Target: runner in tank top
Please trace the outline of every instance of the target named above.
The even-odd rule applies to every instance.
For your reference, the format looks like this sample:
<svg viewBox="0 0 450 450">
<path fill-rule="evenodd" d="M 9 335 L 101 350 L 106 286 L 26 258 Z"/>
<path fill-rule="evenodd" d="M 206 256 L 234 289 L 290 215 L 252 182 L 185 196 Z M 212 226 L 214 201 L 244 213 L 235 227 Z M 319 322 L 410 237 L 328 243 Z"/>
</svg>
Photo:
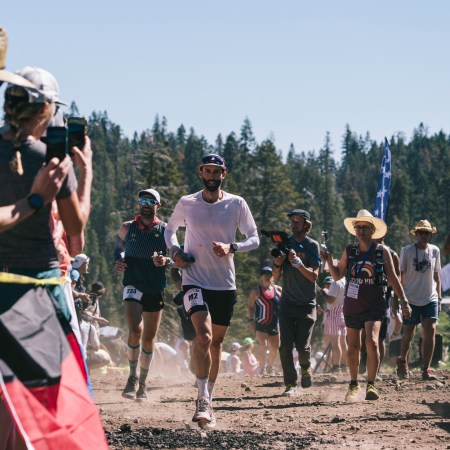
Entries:
<svg viewBox="0 0 450 450">
<path fill-rule="evenodd" d="M 156 214 L 161 205 L 159 193 L 153 189 L 146 189 L 138 192 L 140 213 L 133 221 L 124 222 L 119 230 L 115 253 L 115 267 L 117 271 L 124 272 L 123 283 L 124 287 L 123 296 L 126 318 L 129 330 L 128 345 L 128 356 L 130 373 L 127 384 L 122 393 L 123 397 L 140 401 L 147 401 L 146 381 L 153 354 L 156 337 L 159 327 L 164 306 L 164 290 L 167 284 L 165 269 L 170 263 L 170 259 L 165 256 L 167 252 L 164 236 L 166 224 L 159 219 Z M 137 370 L 138 361 L 140 365 L 140 371 L 138 379 Z"/>
<path fill-rule="evenodd" d="M 261 373 L 272 374 L 274 364 L 280 344 L 279 327 L 279 307 L 282 290 L 280 286 L 275 285 L 271 267 L 265 266 L 260 273 L 260 286 L 251 290 L 248 300 L 248 318 L 250 330 L 256 333 L 259 346 L 258 359 Z"/>
<path fill-rule="evenodd" d="M 348 363 L 351 379 L 350 385 L 346 397 L 346 401 L 352 402 L 357 400 L 359 391 L 358 378 L 359 357 L 361 342 L 361 329 L 366 329 L 367 366 L 368 380 L 365 400 L 377 400 L 380 396 L 374 384 L 379 364 L 379 357 L 378 340 L 381 323 L 385 314 L 386 306 L 384 295 L 384 287 L 378 273 L 378 269 L 386 274 L 388 283 L 397 295 L 402 306 L 404 316 L 410 316 L 411 311 L 403 289 L 395 272 L 390 251 L 383 245 L 373 241 L 386 235 L 387 227 L 384 221 L 373 216 L 366 210 L 360 210 L 356 217 L 349 217 L 344 220 L 344 224 L 349 233 L 357 237 L 357 246 L 348 245 L 343 251 L 338 264 L 334 265 L 333 259 L 330 253 L 326 251 L 322 252 L 322 256 L 328 263 L 330 273 L 334 280 L 339 280 L 348 272 L 343 311 L 348 334 Z"/>
</svg>

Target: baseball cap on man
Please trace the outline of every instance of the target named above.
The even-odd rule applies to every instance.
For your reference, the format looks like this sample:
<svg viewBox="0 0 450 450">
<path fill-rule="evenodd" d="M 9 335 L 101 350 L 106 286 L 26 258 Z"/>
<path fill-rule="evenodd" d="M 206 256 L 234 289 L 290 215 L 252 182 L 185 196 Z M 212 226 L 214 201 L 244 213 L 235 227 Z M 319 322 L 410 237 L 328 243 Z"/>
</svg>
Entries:
<svg viewBox="0 0 450 450">
<path fill-rule="evenodd" d="M 154 189 L 146 189 L 138 192 L 138 196 L 141 197 L 145 195 L 151 195 L 158 203 L 160 206 L 160 194 Z"/>
<path fill-rule="evenodd" d="M 226 170 L 225 162 L 224 158 L 217 154 L 209 154 L 205 156 L 204 156 L 201 161 L 200 168 L 206 165 L 213 165 L 221 167 L 224 170 Z"/>
<path fill-rule="evenodd" d="M 289 214 L 288 212 L 287 217 L 292 218 L 290 217 L 297 216 L 301 217 L 308 221 L 310 221 L 310 215 L 308 211 L 301 209 L 293 209 Z"/>
<path fill-rule="evenodd" d="M 90 259 L 89 258 L 86 254 L 78 254 L 80 255 L 76 255 L 74 260 L 72 264 L 72 268 L 75 269 L 79 269 L 84 263 L 89 262 Z"/>
<path fill-rule="evenodd" d="M 12 86 L 19 86 L 25 89 L 28 94 L 28 99 L 30 103 L 42 103 L 46 102 L 55 103 L 67 106 L 66 102 L 59 98 L 60 89 L 56 79 L 51 73 L 43 69 L 35 67 L 28 66 L 14 73 L 3 70 L 0 71 L 0 80 L 5 81 L 9 83 L 8 88 Z M 8 92 L 4 94 L 7 96 Z"/>
<path fill-rule="evenodd" d="M 241 346 L 238 342 L 233 342 L 231 345 L 231 350 L 234 351 L 238 350 L 242 347 Z"/>
</svg>

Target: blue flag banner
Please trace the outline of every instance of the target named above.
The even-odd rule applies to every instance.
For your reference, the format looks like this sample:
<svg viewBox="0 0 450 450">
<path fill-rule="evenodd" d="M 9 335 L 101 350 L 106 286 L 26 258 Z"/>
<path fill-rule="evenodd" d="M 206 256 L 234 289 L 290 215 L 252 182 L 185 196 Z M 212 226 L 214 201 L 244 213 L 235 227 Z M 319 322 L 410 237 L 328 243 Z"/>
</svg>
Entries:
<svg viewBox="0 0 450 450">
<path fill-rule="evenodd" d="M 386 223 L 388 205 L 390 193 L 391 179 L 391 151 L 387 139 L 385 138 L 383 155 L 378 183 L 378 185 L 373 215 L 385 221 Z"/>
</svg>

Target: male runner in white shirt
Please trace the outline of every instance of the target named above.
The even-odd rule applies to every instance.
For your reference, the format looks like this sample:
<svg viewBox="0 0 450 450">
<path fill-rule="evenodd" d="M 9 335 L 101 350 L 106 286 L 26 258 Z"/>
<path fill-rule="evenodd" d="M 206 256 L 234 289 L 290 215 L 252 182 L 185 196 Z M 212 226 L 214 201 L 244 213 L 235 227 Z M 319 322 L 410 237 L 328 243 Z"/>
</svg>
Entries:
<svg viewBox="0 0 450 450">
<path fill-rule="evenodd" d="M 224 160 L 220 155 L 211 154 L 202 158 L 198 174 L 204 185 L 203 190 L 183 197 L 179 200 L 167 225 L 165 233 L 166 243 L 177 266 L 183 269 L 182 280 L 184 295 L 184 308 L 189 315 L 196 331 L 196 342 L 194 356 L 198 389 L 198 398 L 196 402 L 196 411 L 192 420 L 202 426 L 214 427 L 215 421 L 211 405 L 213 388 L 218 373 L 223 340 L 230 324 L 236 297 L 234 253 L 249 251 L 257 248 L 259 244 L 257 228 L 247 203 L 243 198 L 223 191 L 220 187 L 227 174 Z M 178 227 L 186 227 L 184 246 L 185 254 L 180 248 L 176 233 Z M 247 237 L 242 242 L 235 242 L 237 229 Z M 196 260 L 189 263 L 187 255 L 191 256 Z"/>
</svg>

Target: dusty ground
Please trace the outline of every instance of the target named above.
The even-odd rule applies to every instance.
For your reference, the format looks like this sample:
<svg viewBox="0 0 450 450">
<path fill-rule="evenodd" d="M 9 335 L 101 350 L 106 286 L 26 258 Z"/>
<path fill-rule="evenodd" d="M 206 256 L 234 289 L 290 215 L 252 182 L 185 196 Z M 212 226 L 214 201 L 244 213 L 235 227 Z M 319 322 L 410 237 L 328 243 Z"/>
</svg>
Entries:
<svg viewBox="0 0 450 450">
<path fill-rule="evenodd" d="M 359 402 L 351 404 L 344 402 L 348 379 L 346 375 L 316 375 L 312 387 L 305 390 L 299 389 L 296 398 L 281 397 L 283 389 L 281 376 L 261 377 L 252 378 L 221 374 L 215 392 L 215 412 L 218 424 L 214 431 L 202 431 L 191 421 L 196 393 L 192 379 L 183 381 L 160 376 L 149 381 L 149 401 L 145 404 L 123 399 L 120 394 L 126 382 L 126 372 L 111 369 L 106 375 L 93 374 L 94 395 L 99 408 L 111 449 L 293 449 L 301 448 L 322 449 L 348 448 L 371 449 L 450 449 L 450 396 L 449 371 L 437 371 L 441 381 L 423 382 L 416 371 L 408 381 L 398 381 L 394 375 L 384 375 L 383 380 L 377 383 L 381 396 L 376 402 L 365 401 L 363 393 Z"/>
</svg>

